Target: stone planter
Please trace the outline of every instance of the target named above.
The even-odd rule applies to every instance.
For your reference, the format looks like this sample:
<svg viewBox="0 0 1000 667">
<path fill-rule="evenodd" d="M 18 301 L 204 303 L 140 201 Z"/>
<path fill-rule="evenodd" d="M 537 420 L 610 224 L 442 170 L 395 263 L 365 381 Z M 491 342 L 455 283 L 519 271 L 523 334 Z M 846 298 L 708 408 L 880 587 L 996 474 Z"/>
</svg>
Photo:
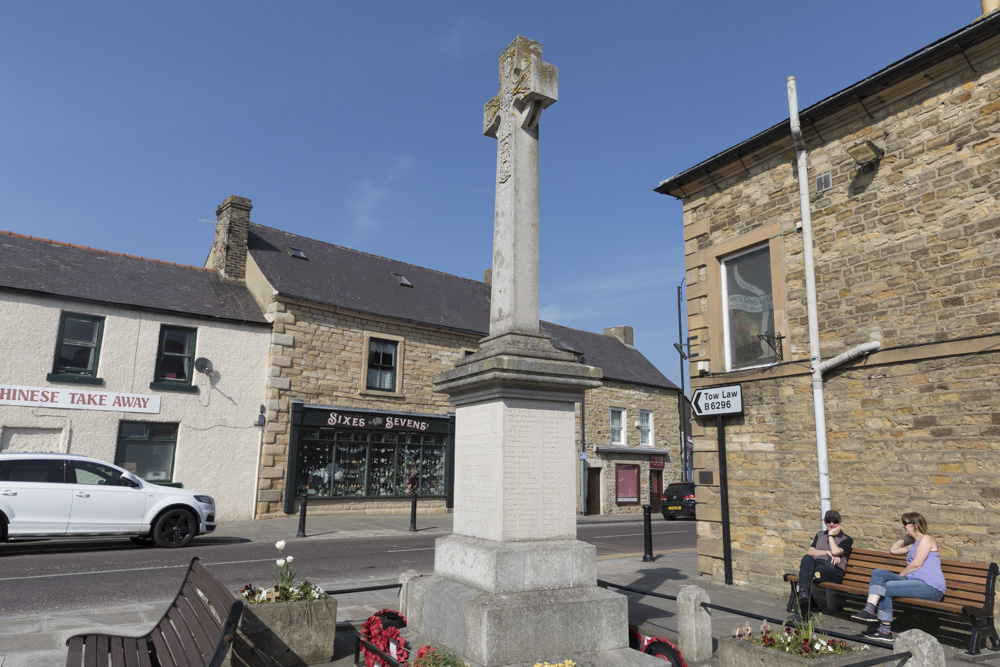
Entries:
<svg viewBox="0 0 1000 667">
<path fill-rule="evenodd" d="M 889 654 L 884 649 L 871 648 L 867 651 L 856 651 L 840 654 L 832 654 L 817 658 L 805 658 L 770 648 L 753 644 L 743 639 L 723 638 L 719 640 L 716 657 L 721 667 L 750 667 L 756 665 L 771 667 L 801 667 L 805 665 L 813 665 L 819 667 L 837 667 L 867 660 Z"/>
<path fill-rule="evenodd" d="M 292 602 L 282 602 L 247 605 L 244 610 L 230 656 L 231 667 L 295 667 L 333 662 L 337 609 L 337 602 L 332 596 L 321 600 Z M 269 658 L 270 662 L 263 660 L 260 654 Z"/>
</svg>

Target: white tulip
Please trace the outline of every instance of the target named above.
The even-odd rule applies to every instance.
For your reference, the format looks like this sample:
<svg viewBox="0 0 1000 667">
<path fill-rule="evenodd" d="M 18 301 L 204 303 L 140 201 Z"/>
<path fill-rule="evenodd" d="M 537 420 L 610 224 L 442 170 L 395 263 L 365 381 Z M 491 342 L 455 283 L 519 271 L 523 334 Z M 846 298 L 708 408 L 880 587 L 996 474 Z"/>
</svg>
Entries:
<svg viewBox="0 0 1000 667">
<path fill-rule="evenodd" d="M 280 559 L 276 561 L 276 565 L 279 567 L 283 567 L 285 564 L 285 559 Z"/>
<path fill-rule="evenodd" d="M 284 549 L 286 545 L 286 541 L 285 540 L 281 540 L 275 543 L 275 545 L 278 550 L 284 550 Z"/>
<path fill-rule="evenodd" d="M 288 556 L 284 559 L 287 563 L 291 563 L 293 561 L 293 557 L 292 556 Z"/>
</svg>

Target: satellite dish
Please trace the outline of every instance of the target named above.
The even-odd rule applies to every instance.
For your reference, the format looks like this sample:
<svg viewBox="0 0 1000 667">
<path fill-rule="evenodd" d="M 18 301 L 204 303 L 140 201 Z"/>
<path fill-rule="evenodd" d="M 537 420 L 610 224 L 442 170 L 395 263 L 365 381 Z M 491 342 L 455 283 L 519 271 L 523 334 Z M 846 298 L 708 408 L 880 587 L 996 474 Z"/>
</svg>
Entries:
<svg viewBox="0 0 1000 667">
<path fill-rule="evenodd" d="M 213 372 L 213 368 L 212 364 L 208 359 L 203 357 L 200 357 L 195 360 L 195 371 L 206 374 L 210 374 Z"/>
</svg>

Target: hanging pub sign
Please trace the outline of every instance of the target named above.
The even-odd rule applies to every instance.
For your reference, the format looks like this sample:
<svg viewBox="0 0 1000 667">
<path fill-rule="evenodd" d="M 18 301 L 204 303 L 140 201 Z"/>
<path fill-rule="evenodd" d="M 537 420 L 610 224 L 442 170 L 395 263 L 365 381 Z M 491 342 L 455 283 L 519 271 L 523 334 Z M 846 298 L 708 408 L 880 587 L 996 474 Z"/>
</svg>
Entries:
<svg viewBox="0 0 1000 667">
<path fill-rule="evenodd" d="M 447 417 L 425 415 L 384 412 L 356 411 L 339 409 L 333 410 L 323 410 L 309 409 L 303 413 L 303 426 L 331 427 L 341 429 L 359 429 L 392 432 L 400 431 L 426 433 L 448 433 L 448 421 Z"/>
<path fill-rule="evenodd" d="M 650 456 L 649 464 L 651 468 L 656 469 L 660 469 L 664 468 L 664 456 Z"/>
</svg>

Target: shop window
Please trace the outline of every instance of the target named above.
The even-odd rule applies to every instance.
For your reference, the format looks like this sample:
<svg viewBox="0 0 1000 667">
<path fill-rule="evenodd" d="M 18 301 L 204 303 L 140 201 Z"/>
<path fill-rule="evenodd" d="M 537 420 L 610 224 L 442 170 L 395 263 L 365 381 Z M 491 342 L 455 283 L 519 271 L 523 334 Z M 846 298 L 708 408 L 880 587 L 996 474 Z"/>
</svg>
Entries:
<svg viewBox="0 0 1000 667">
<path fill-rule="evenodd" d="M 635 503 L 639 502 L 639 466 L 631 464 L 620 464 L 616 466 L 616 499 L 618 503 Z"/>
<path fill-rule="evenodd" d="M 311 495 L 331 498 L 354 497 L 409 497 L 415 487 L 419 496 L 445 496 L 445 435 L 318 428 L 302 430 L 299 451 L 299 487 L 308 486 Z"/>
<path fill-rule="evenodd" d="M 145 480 L 155 483 L 172 482 L 177 436 L 177 423 L 128 422 L 124 421 L 120 425 L 115 464 Z"/>
<path fill-rule="evenodd" d="M 653 430 L 652 411 L 640 410 L 639 415 L 639 438 L 641 446 L 652 446 L 653 442 L 652 436 Z"/>
<path fill-rule="evenodd" d="M 723 311 L 724 325 L 726 370 L 733 370 L 770 365 L 777 361 L 775 352 L 761 336 L 775 334 L 774 296 L 772 291 L 770 249 L 768 245 L 763 245 L 723 259 L 721 263 L 722 273 L 722 288 L 725 300 Z"/>
<path fill-rule="evenodd" d="M 392 336 L 382 336 L 378 337 L 365 335 L 363 376 L 364 378 L 363 391 L 377 392 L 381 395 L 385 393 L 401 393 L 401 377 L 403 342 L 403 338 Z"/>
<path fill-rule="evenodd" d="M 149 385 L 151 389 L 161 389 L 187 391 L 196 391 L 197 389 L 192 383 L 196 336 L 196 329 L 163 325 L 161 327 L 153 382 Z"/>
<path fill-rule="evenodd" d="M 610 408 L 610 443 L 613 445 L 625 445 L 624 427 L 625 419 L 625 410 L 618 408 Z"/>
<path fill-rule="evenodd" d="M 63 312 L 61 316 L 55 356 L 52 373 L 47 376 L 47 380 L 93 384 L 100 384 L 104 381 L 97 377 L 97 373 L 103 329 L 104 318 L 100 317 Z"/>
</svg>

